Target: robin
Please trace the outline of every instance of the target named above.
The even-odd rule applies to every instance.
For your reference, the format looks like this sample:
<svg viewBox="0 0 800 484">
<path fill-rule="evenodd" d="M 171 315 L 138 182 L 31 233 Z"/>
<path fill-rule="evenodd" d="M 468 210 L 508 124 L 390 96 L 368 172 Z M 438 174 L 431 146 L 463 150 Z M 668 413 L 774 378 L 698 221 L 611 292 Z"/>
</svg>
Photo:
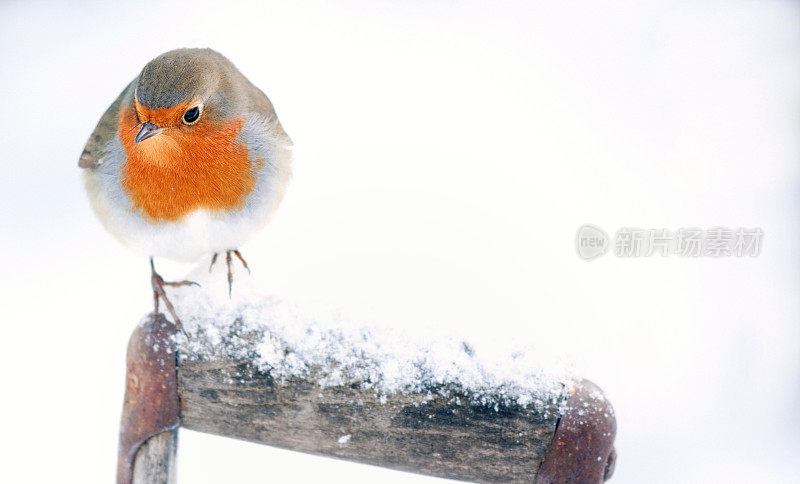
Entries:
<svg viewBox="0 0 800 484">
<path fill-rule="evenodd" d="M 232 289 L 232 255 L 250 270 L 238 249 L 254 232 L 265 225 L 282 200 L 291 171 L 291 141 L 279 122 L 272 104 L 265 94 L 245 78 L 226 57 L 210 49 L 179 49 L 162 54 L 149 62 L 103 114 L 87 142 L 79 161 L 91 205 L 105 228 L 120 241 L 150 256 L 151 280 L 156 315 L 160 298 L 180 329 L 180 321 L 165 291 L 165 287 L 196 284 L 190 281 L 167 282 L 155 271 L 153 256 L 191 262 L 212 253 L 211 268 L 223 252 L 227 263 L 229 295 Z"/>
</svg>

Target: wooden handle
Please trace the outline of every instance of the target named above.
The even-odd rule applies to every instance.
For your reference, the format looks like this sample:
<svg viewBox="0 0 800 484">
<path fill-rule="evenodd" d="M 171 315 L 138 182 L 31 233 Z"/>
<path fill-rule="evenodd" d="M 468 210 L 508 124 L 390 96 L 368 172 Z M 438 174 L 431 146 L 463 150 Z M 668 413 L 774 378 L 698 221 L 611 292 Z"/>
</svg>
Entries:
<svg viewBox="0 0 800 484">
<path fill-rule="evenodd" d="M 134 461 L 132 481 L 133 484 L 176 484 L 176 476 L 177 428 L 151 437 L 139 447 Z"/>
<path fill-rule="evenodd" d="M 182 358 L 173 341 L 175 327 L 159 316 L 140 326 L 131 338 L 126 396 L 121 428 L 118 483 L 173 483 L 175 479 L 175 456 L 178 425 L 194 430 L 304 452 L 441 477 L 483 482 L 602 483 L 613 474 L 615 455 L 613 444 L 616 423 L 613 410 L 598 387 L 584 380 L 560 400 L 530 408 L 517 405 L 477 405 L 438 393 L 406 393 L 380 397 L 358 384 L 325 386 L 312 379 L 277 380 L 250 362 L 220 357 Z"/>
<path fill-rule="evenodd" d="M 370 391 L 361 390 L 358 386 L 322 388 L 315 382 L 304 380 L 280 382 L 241 363 L 225 361 L 182 361 L 178 368 L 178 384 L 181 403 L 181 425 L 192 430 L 266 444 L 287 449 L 446 478 L 485 482 L 534 482 L 553 442 L 560 416 L 556 405 L 536 411 L 524 408 L 491 408 L 456 404 L 451 399 L 423 394 L 396 395 L 383 401 Z M 606 454 L 597 478 L 596 482 L 603 482 Z M 596 454 L 596 449 L 585 449 Z"/>
</svg>

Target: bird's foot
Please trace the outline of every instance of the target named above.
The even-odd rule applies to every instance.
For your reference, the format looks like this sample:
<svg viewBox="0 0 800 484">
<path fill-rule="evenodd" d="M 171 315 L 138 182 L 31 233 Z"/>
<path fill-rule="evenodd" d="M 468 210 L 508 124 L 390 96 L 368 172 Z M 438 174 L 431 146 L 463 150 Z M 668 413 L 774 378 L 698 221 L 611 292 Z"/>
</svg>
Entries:
<svg viewBox="0 0 800 484">
<path fill-rule="evenodd" d="M 250 269 L 247 263 L 239 251 L 240 250 L 229 250 L 224 254 L 226 254 L 227 276 L 229 287 L 229 299 L 232 295 L 232 284 L 233 280 L 232 265 L 232 254 L 236 256 L 240 261 L 249 274 L 251 273 Z M 220 253 L 214 253 L 212 257 L 209 269 L 209 272 L 211 272 L 219 254 Z"/>
<path fill-rule="evenodd" d="M 154 313 L 156 316 L 159 312 L 159 301 L 163 300 L 168 312 L 170 313 L 178 330 L 182 331 L 188 338 L 188 335 L 182 326 L 180 319 L 177 314 L 173 305 L 166 294 L 165 287 L 200 286 L 195 282 L 186 280 L 175 282 L 171 282 L 165 281 L 155 270 L 152 257 L 150 260 L 151 266 L 151 283 L 153 291 L 154 301 Z"/>
</svg>

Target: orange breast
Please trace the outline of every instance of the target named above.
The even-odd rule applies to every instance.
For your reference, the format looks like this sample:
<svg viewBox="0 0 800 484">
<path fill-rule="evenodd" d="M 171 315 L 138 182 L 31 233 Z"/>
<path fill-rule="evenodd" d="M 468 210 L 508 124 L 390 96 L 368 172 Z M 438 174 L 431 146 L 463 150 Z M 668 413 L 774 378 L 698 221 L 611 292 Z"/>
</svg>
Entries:
<svg viewBox="0 0 800 484">
<path fill-rule="evenodd" d="M 169 119 L 176 117 L 178 122 L 158 135 L 135 144 L 134 139 L 140 128 L 136 110 L 130 106 L 121 108 L 118 123 L 119 135 L 128 158 L 121 171 L 121 183 L 131 198 L 134 205 L 154 220 L 165 221 L 175 221 L 195 210 L 204 209 L 213 211 L 241 209 L 255 185 L 256 179 L 246 146 L 236 140 L 244 123 L 240 120 L 224 123 L 200 122 L 193 126 L 180 126 L 180 117 L 186 108 L 181 106 L 162 112 L 154 112 L 150 120 L 163 122 L 158 126 L 169 126 Z"/>
</svg>

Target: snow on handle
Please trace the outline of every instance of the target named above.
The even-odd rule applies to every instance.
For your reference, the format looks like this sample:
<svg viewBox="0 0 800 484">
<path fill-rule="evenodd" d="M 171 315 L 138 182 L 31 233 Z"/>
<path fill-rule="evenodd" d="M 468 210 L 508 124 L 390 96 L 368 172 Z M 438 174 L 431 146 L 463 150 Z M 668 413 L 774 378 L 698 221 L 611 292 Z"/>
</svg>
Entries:
<svg viewBox="0 0 800 484">
<path fill-rule="evenodd" d="M 499 410 L 503 407 L 516 406 L 547 412 L 563 404 L 577 381 L 566 362 L 543 358 L 534 348 L 511 348 L 503 352 L 452 336 L 417 331 L 411 333 L 374 325 L 359 324 L 333 311 L 314 311 L 271 297 L 263 297 L 233 305 L 224 301 L 212 301 L 203 290 L 182 290 L 176 303 L 189 337 L 179 336 L 181 361 L 235 360 L 248 362 L 247 374 L 230 376 L 241 379 L 254 372 L 264 372 L 280 382 L 297 378 L 312 379 L 323 388 L 357 385 L 359 389 L 372 392 L 383 402 L 397 395 L 423 394 L 421 404 L 435 395 L 448 398 L 456 405 L 479 405 Z"/>
<path fill-rule="evenodd" d="M 153 318 L 147 317 L 132 338 L 145 343 L 142 352 L 177 361 L 176 392 L 180 399 L 180 426 L 194 430 L 256 442 L 297 451 L 441 477 L 484 482 L 601 482 L 613 473 L 615 421 L 612 409 L 596 386 L 575 378 L 565 365 L 542 358 L 542 352 L 517 350 L 498 352 L 453 336 L 433 337 L 431 333 L 405 333 L 376 325 L 357 324 L 331 311 L 317 312 L 270 297 L 212 300 L 213 291 L 188 288 L 173 294 L 187 334 L 166 335 L 164 340 L 152 339 Z M 157 482 L 174 479 L 175 434 L 152 436 L 138 451 L 133 475 L 162 476 Z M 178 355 L 170 358 L 167 352 L 177 346 Z"/>
</svg>

